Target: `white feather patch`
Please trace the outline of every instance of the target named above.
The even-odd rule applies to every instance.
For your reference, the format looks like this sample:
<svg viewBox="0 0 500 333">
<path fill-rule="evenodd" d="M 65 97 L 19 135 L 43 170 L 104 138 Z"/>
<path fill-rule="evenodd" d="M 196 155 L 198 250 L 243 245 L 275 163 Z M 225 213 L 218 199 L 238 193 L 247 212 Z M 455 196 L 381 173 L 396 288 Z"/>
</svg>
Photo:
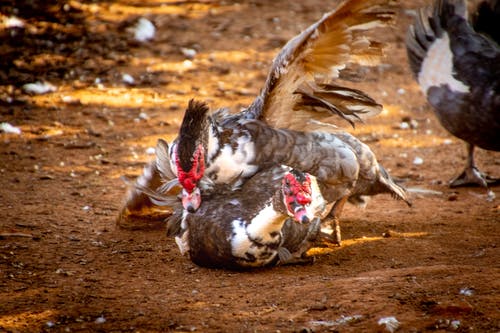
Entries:
<svg viewBox="0 0 500 333">
<path fill-rule="evenodd" d="M 250 163 L 255 160 L 255 144 L 251 141 L 249 137 L 244 135 L 239 137 L 236 142 L 238 147 L 234 151 L 231 145 L 227 144 L 220 148 L 217 139 L 209 139 L 209 157 L 214 156 L 217 149 L 220 149 L 219 153 L 207 169 L 205 173 L 209 174 L 213 170 L 221 170 L 218 174 L 217 183 L 229 183 L 238 177 L 246 177 L 254 174 L 259 167 Z"/>
<path fill-rule="evenodd" d="M 458 80 L 453 76 L 454 72 L 453 67 L 453 55 L 450 46 L 449 37 L 447 33 L 443 33 L 443 36 L 435 41 L 428 50 L 427 54 L 422 63 L 421 69 L 418 76 L 418 81 L 424 94 L 427 94 L 429 87 L 436 86 L 446 85 L 453 91 L 463 93 L 469 92 L 469 87 L 462 82 Z"/>
<path fill-rule="evenodd" d="M 239 257 L 242 258 L 246 257 L 245 254 L 251 246 L 252 244 L 248 237 L 245 226 L 245 222 L 240 220 L 233 220 L 233 235 L 231 239 L 230 238 L 231 243 L 232 253 L 235 257 Z"/>
<path fill-rule="evenodd" d="M 264 247 L 260 247 L 254 246 L 252 239 L 257 239 L 263 244 L 274 242 L 278 236 L 271 236 L 271 233 L 278 233 L 281 229 L 286 218 L 281 214 L 275 211 L 271 203 L 270 203 L 260 211 L 258 215 L 251 220 L 249 224 L 246 224 L 245 222 L 238 219 L 233 221 L 233 235 L 231 239 L 231 243 L 232 253 L 235 257 L 246 258 L 248 253 L 249 254 L 253 255 L 258 261 L 262 254 L 261 253 L 269 251 Z M 271 257 L 266 257 L 266 260 L 271 260 Z"/>
<path fill-rule="evenodd" d="M 255 239 L 259 238 L 264 243 L 272 242 L 275 238 L 270 236 L 271 233 L 279 231 L 283 225 L 286 217 L 276 211 L 271 203 L 269 203 L 252 219 L 250 223 L 247 227 L 247 232 L 249 236 Z"/>
</svg>

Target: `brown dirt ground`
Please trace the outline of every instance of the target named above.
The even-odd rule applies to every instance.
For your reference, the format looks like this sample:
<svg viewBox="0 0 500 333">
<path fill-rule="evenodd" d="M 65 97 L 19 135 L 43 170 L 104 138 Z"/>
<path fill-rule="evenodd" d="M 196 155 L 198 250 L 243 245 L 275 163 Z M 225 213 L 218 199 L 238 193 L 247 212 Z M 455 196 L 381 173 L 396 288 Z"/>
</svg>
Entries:
<svg viewBox="0 0 500 333">
<path fill-rule="evenodd" d="M 25 20 L 25 29 L 1 29 L 0 120 L 22 128 L 21 135 L 1 133 L 0 158 L 0 332 L 167 332 L 327 332 L 384 331 L 377 323 L 383 317 L 393 316 L 401 323 L 400 332 L 447 331 L 499 332 L 500 324 L 499 198 L 489 203 L 480 188 L 449 189 L 445 184 L 464 166 L 465 150 L 462 144 L 440 127 L 412 78 L 406 61 L 403 40 L 410 19 L 407 10 L 422 4 L 422 0 L 402 2 L 396 28 L 383 36 L 390 44 L 386 65 L 369 71 L 351 86 L 364 90 L 386 106 L 387 111 L 352 130 L 371 146 L 393 175 L 406 180 L 406 186 L 431 189 L 442 194 L 414 195 L 412 209 L 383 195 L 374 198 L 365 210 L 347 207 L 342 222 L 344 244 L 340 247 L 316 250 L 316 262 L 309 266 L 280 267 L 241 273 L 200 268 L 179 254 L 174 241 L 166 237 L 162 227 L 152 230 L 123 230 L 114 224 L 126 189 L 120 175 L 136 176 L 151 157 L 145 151 L 161 137 L 171 140 L 175 136 L 184 106 L 192 96 L 209 101 L 211 107 L 246 105 L 259 91 L 272 58 L 284 42 L 334 7 L 335 1 L 197 1 L 116 0 L 103 2 L 83 1 L 56 2 L 9 1 L 0 4 L 0 12 L 5 16 L 15 15 Z M 127 29 L 140 15 L 150 18 L 158 29 L 154 40 L 146 43 L 135 42 Z M 499 154 L 479 150 L 476 157 L 482 170 L 500 177 Z M 55 93 L 31 96 L 22 92 L 22 84 L 45 79 L 59 88 Z M 397 129 L 403 118 L 415 120 L 419 127 L 407 130 Z M 198 54 L 188 63 L 179 48 L 194 48 Z M 120 79 L 125 72 L 135 77 L 135 84 L 127 85 Z M 423 159 L 421 166 L 412 163 L 417 156 Z"/>
</svg>

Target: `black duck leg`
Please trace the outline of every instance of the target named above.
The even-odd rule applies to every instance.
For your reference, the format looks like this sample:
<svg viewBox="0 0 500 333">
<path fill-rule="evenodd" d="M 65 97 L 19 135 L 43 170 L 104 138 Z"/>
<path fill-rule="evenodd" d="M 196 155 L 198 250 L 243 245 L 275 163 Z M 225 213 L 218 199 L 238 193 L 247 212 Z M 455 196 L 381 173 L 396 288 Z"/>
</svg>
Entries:
<svg viewBox="0 0 500 333">
<path fill-rule="evenodd" d="M 474 152 L 475 146 L 469 143 L 466 143 L 467 149 L 467 159 L 466 166 L 463 172 L 458 176 L 450 182 L 450 187 L 456 187 L 472 185 L 477 185 L 486 188 L 487 192 L 487 196 L 489 201 L 493 200 L 495 196 L 494 192 L 489 189 L 489 185 L 494 185 L 500 183 L 500 179 L 491 177 L 481 172 L 477 167 L 474 160 Z"/>
</svg>

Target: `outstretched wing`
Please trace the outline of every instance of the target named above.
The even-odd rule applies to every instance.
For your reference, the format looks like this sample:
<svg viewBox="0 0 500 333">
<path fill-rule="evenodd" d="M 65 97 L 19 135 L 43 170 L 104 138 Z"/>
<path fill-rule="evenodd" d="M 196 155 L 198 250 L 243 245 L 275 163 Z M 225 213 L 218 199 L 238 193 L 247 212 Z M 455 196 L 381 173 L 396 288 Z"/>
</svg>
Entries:
<svg viewBox="0 0 500 333">
<path fill-rule="evenodd" d="M 246 111 L 245 117 L 263 120 L 273 126 L 299 129 L 304 130 L 308 119 L 321 121 L 341 111 L 360 115 L 378 113 L 382 107 L 362 92 L 338 86 L 318 85 L 317 81 L 331 82 L 347 64 L 376 65 L 383 54 L 382 44 L 367 35 L 367 30 L 386 25 L 394 20 L 391 0 L 349 0 L 342 3 L 334 10 L 326 14 L 318 21 L 288 42 L 274 60 L 263 90 Z M 328 107 L 330 96 L 337 102 L 343 98 L 357 101 L 353 104 L 347 103 L 350 107 L 337 109 Z M 320 106 L 324 112 L 314 112 L 303 107 L 313 100 L 316 107 Z M 309 91 L 304 94 L 304 89 Z"/>
</svg>

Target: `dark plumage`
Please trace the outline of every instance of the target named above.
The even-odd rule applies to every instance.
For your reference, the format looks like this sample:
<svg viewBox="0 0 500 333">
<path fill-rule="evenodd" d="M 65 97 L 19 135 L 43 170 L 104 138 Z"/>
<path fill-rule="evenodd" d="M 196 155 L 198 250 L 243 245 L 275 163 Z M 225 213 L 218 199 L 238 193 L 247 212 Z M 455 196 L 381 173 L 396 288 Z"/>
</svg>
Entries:
<svg viewBox="0 0 500 333">
<path fill-rule="evenodd" d="M 450 183 L 451 187 L 474 183 L 488 188 L 488 177 L 480 173 L 475 164 L 473 155 L 475 146 L 489 150 L 500 151 L 500 46 L 486 34 L 498 37 L 500 17 L 497 2 L 492 6 L 482 3 L 474 21 L 474 26 L 488 34 L 476 31 L 467 18 L 465 1 L 455 0 L 437 0 L 432 7 L 420 9 L 414 24 L 409 29 L 407 37 L 407 50 L 410 67 L 440 122 L 450 133 L 466 142 L 468 150 L 468 158 L 466 167 L 463 173 Z"/>
<path fill-rule="evenodd" d="M 301 172 L 282 166 L 275 166 L 261 171 L 254 175 L 237 190 L 225 184 L 217 184 L 209 191 L 203 193 L 203 199 L 198 210 L 191 213 L 184 209 L 175 195 L 160 193 L 138 185 L 137 189 L 144 192 L 159 206 L 170 206 L 175 212 L 168 220 L 167 227 L 168 235 L 174 236 L 182 254 L 188 254 L 191 260 L 199 266 L 232 269 L 241 269 L 281 264 L 289 264 L 309 262 L 312 258 L 305 258 L 304 254 L 313 244 L 319 234 L 320 226 L 320 216 L 325 208 L 325 203 L 317 187 L 313 188 L 314 178 Z M 158 165 L 169 165 L 166 142 L 160 140 L 157 145 Z M 168 172 L 162 172 L 164 184 L 168 184 L 172 179 Z"/>
<path fill-rule="evenodd" d="M 310 223 L 304 225 L 294 221 L 289 217 L 283 202 L 282 178 L 284 169 L 280 167 L 261 171 L 247 181 L 239 191 L 224 191 L 216 187 L 216 192 L 208 200 L 204 200 L 196 212 L 186 214 L 182 222 L 185 229 L 177 239 L 178 244 L 187 240 L 189 258 L 199 266 L 232 269 L 240 269 L 269 266 L 270 265 L 309 262 L 312 258 L 304 258 L 305 253 L 312 245 L 318 236 L 320 228 L 320 219 L 315 219 Z"/>
</svg>

